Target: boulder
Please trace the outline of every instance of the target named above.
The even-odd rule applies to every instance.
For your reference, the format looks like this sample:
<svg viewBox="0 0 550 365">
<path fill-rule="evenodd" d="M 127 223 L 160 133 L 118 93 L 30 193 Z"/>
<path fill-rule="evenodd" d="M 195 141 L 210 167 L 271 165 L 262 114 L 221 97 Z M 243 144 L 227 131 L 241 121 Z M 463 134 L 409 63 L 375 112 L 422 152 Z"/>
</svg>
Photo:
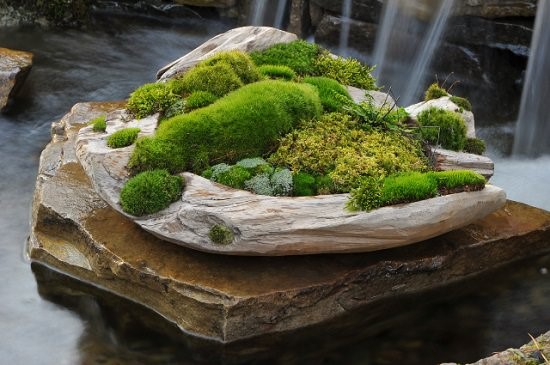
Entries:
<svg viewBox="0 0 550 365">
<path fill-rule="evenodd" d="M 396 107 L 396 103 L 392 96 L 386 93 L 374 90 L 365 90 L 361 89 L 351 86 L 347 86 L 348 91 L 355 103 L 358 103 L 371 100 L 375 106 L 381 108 L 381 107 L 394 108 Z"/>
<path fill-rule="evenodd" d="M 435 108 L 458 112 L 463 118 L 467 128 L 467 138 L 475 138 L 475 122 L 473 112 L 465 110 L 461 108 L 450 100 L 451 99 L 447 96 L 439 98 L 421 102 L 407 107 L 405 109 L 409 114 L 412 119 L 416 121 L 416 117 L 423 111 L 433 107 Z"/>
<path fill-rule="evenodd" d="M 9 105 L 11 99 L 17 94 L 28 75 L 31 69 L 33 57 L 32 53 L 20 51 L 17 51 L 5 48 L 0 48 L 0 111 L 5 110 Z"/>
<path fill-rule="evenodd" d="M 489 357 L 467 365 L 513 365 L 536 364 L 544 364 L 548 363 L 548 356 L 550 356 L 550 331 L 541 335 L 527 344 L 517 349 L 509 349 L 495 354 Z M 444 363 L 443 365 L 459 365 L 455 363 Z"/>
<path fill-rule="evenodd" d="M 182 198 L 160 212 L 142 217 L 134 217 L 123 212 L 119 199 L 120 191 L 129 177 L 126 166 L 134 147 L 111 149 L 105 144 L 109 135 L 120 129 L 139 126 L 142 135 L 153 134 L 158 118 L 153 116 L 137 121 L 126 121 L 117 117 L 107 121 L 107 133 L 93 132 L 91 125 L 81 129 L 76 139 L 76 152 L 78 159 L 99 195 L 115 210 L 133 220 L 141 227 L 164 240 L 201 251 L 234 255 L 260 255 L 273 256 L 372 251 L 406 245 L 433 237 L 463 226 L 483 217 L 502 206 L 505 201 L 505 193 L 499 188 L 490 185 L 481 191 L 452 194 L 412 203 L 385 207 L 368 212 L 350 212 L 345 208 L 350 194 L 323 195 L 312 197 L 278 197 L 258 195 L 242 190 L 232 189 L 191 173 L 183 173 L 186 183 Z M 231 244 L 215 244 L 209 237 L 210 230 L 217 225 L 223 225 L 231 230 L 233 237 Z"/>
<path fill-rule="evenodd" d="M 239 50 L 247 52 L 257 51 L 265 49 L 277 43 L 285 43 L 297 40 L 297 35 L 270 27 L 246 26 L 232 29 L 224 33 L 220 34 L 209 40 L 184 56 L 161 68 L 157 73 L 157 79 L 164 80 L 175 77 L 185 72 L 198 63 L 221 51 L 232 50 Z"/>
<path fill-rule="evenodd" d="M 349 35 L 348 46 L 357 50 L 368 53 L 372 51 L 373 49 L 376 37 L 377 25 L 373 23 L 350 19 L 350 31 Z M 335 46 L 339 45 L 340 33 L 342 26 L 342 18 L 329 14 L 325 14 L 315 30 L 315 41 L 321 44 Z"/>
<path fill-rule="evenodd" d="M 170 244 L 143 230 L 131 220 L 111 208 L 96 192 L 76 156 L 74 148 L 78 131 L 91 119 L 121 108 L 119 103 L 82 103 L 76 105 L 68 115 L 54 125 L 52 141 L 42 153 L 33 204 L 32 227 L 28 249 L 31 260 L 144 305 L 178 326 L 180 331 L 226 343 L 245 338 L 293 330 L 324 322 L 331 319 L 338 320 L 342 315 L 388 298 L 396 298 L 449 284 L 512 261 L 550 252 L 550 213 L 518 203 L 509 202 L 502 208 L 468 226 L 411 246 L 363 254 L 280 257 L 244 257 L 207 254 Z"/>
<path fill-rule="evenodd" d="M 489 157 L 463 152 L 459 152 L 438 148 L 433 148 L 432 151 L 434 158 L 434 169 L 440 171 L 459 170 L 466 169 L 474 171 L 482 175 L 487 179 L 490 179 L 494 173 L 494 163 Z"/>
</svg>

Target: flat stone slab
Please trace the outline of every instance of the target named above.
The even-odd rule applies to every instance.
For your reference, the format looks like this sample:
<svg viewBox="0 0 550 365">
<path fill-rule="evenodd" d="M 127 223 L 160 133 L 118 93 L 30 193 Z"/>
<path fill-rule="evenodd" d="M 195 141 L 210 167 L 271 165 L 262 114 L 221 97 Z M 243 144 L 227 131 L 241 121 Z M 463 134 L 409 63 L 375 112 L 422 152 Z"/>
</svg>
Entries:
<svg viewBox="0 0 550 365">
<path fill-rule="evenodd" d="M 462 152 L 453 151 L 440 148 L 433 148 L 432 152 L 435 158 L 435 170 L 444 171 L 466 169 L 474 171 L 482 175 L 488 179 L 492 177 L 494 173 L 494 163 L 489 157 L 485 156 Z"/>
<path fill-rule="evenodd" d="M 216 183 L 191 173 L 183 173 L 186 183 L 182 198 L 160 212 L 142 217 L 134 217 L 123 212 L 119 199 L 120 191 L 130 176 L 125 167 L 134 147 L 111 149 L 105 144 L 108 136 L 118 130 L 129 127 L 140 127 L 142 135 L 153 134 L 157 121 L 156 116 L 130 121 L 115 116 L 107 122 L 107 133 L 95 133 L 90 126 L 81 129 L 76 140 L 76 154 L 96 191 L 115 210 L 133 220 L 144 229 L 165 240 L 200 251 L 236 255 L 258 255 L 275 256 L 332 253 L 367 252 L 406 245 L 428 239 L 466 225 L 491 213 L 505 204 L 506 196 L 502 189 L 489 185 L 480 191 L 452 194 L 412 203 L 385 207 L 368 212 L 348 212 L 345 207 L 350 194 L 323 195 L 312 197 L 277 197 L 258 195 L 242 190 L 233 189 Z M 224 225 L 233 232 L 234 239 L 230 244 L 220 245 L 211 241 L 208 234 L 214 225 Z"/>
<path fill-rule="evenodd" d="M 133 222 L 113 209 L 99 196 L 76 158 L 74 146 L 76 136 L 84 121 L 120 108 L 120 104 L 85 103 L 74 106 L 73 112 L 54 125 L 54 139 L 42 153 L 34 200 L 29 251 L 32 260 L 147 306 L 179 326 L 182 331 L 222 342 L 232 342 L 244 338 L 296 329 L 326 321 L 385 298 L 392 298 L 441 286 L 516 260 L 550 252 L 550 213 L 515 202 L 508 202 L 504 207 L 466 227 L 414 245 L 371 253 L 280 257 L 252 257 L 213 255 L 170 244 L 146 232 Z"/>
<path fill-rule="evenodd" d="M 7 107 L 10 100 L 17 92 L 25 80 L 32 66 L 33 54 L 28 52 L 18 51 L 5 48 L 0 48 L 0 111 L 4 110 Z"/>
</svg>

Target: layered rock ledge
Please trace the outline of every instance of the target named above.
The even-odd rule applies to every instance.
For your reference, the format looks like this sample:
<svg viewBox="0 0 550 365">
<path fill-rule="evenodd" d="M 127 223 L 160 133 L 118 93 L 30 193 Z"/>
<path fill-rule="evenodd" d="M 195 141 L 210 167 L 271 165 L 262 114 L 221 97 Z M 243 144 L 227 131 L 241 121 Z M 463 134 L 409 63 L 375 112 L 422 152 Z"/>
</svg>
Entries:
<svg viewBox="0 0 550 365">
<path fill-rule="evenodd" d="M 29 73 L 31 69 L 33 57 L 32 53 L 22 51 L 18 51 L 5 48 L 0 48 L 0 111 L 4 111 L 9 105 L 10 100 L 17 94 Z"/>
<path fill-rule="evenodd" d="M 91 119 L 123 107 L 120 103 L 84 103 L 76 105 L 70 113 L 53 126 L 53 139 L 42 154 L 34 199 L 29 253 L 32 260 L 147 306 L 179 326 L 182 331 L 224 342 L 230 342 L 263 334 L 292 330 L 326 321 L 384 299 L 417 292 L 454 282 L 506 263 L 550 251 L 550 213 L 515 202 L 508 202 L 503 208 L 468 226 L 435 238 L 406 247 L 370 253 L 284 257 L 232 257 L 202 253 L 165 242 L 146 232 L 107 205 L 96 193 L 74 154 L 74 141 L 79 130 Z"/>
</svg>

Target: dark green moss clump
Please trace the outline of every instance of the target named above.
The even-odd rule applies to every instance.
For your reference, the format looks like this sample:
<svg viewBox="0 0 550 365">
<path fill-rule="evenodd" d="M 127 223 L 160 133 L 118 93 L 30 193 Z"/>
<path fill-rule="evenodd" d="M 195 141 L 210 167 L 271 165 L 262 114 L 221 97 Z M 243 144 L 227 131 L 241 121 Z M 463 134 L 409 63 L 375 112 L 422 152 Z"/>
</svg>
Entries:
<svg viewBox="0 0 550 365">
<path fill-rule="evenodd" d="M 291 131 L 300 120 L 318 117 L 321 111 L 321 103 L 313 86 L 273 80 L 268 80 L 247 85 L 206 107 L 184 115 L 175 117 L 162 123 L 157 130 L 155 137 L 139 139 L 128 166 L 135 171 L 141 171 L 159 168 L 165 168 L 172 172 L 177 172 L 193 169 L 193 163 L 197 150 L 204 151 L 208 156 L 209 162 L 220 161 L 231 163 L 248 156 L 260 156 L 268 152 L 280 137 Z"/>
<path fill-rule="evenodd" d="M 482 139 L 474 138 L 467 138 L 463 150 L 466 152 L 481 155 L 485 152 L 486 148 L 486 144 L 485 143 Z"/>
<path fill-rule="evenodd" d="M 438 85 L 438 83 L 432 83 L 426 91 L 424 100 L 426 101 L 441 98 L 439 97 L 447 96 L 449 95 L 447 91 L 443 88 Z"/>
<path fill-rule="evenodd" d="M 94 132 L 105 132 L 106 128 L 106 117 L 104 116 L 100 116 L 90 121 L 90 123 Z"/>
<path fill-rule="evenodd" d="M 302 81 L 312 85 L 317 89 L 323 108 L 325 112 L 334 112 L 342 110 L 344 106 L 352 102 L 351 97 L 346 89 L 341 84 L 334 80 L 326 77 L 307 77 Z"/>
<path fill-rule="evenodd" d="M 107 146 L 114 148 L 120 148 L 128 146 L 134 143 L 137 138 L 138 134 L 141 130 L 138 128 L 126 128 L 115 132 L 107 138 Z"/>
<path fill-rule="evenodd" d="M 185 110 L 190 111 L 201 108 L 205 107 L 215 102 L 219 97 L 207 91 L 195 91 L 188 96 L 185 100 Z"/>
<path fill-rule="evenodd" d="M 231 244 L 234 239 L 234 235 L 232 231 L 228 227 L 224 225 L 217 224 L 217 225 L 212 226 L 209 233 L 209 237 L 213 243 L 223 245 Z"/>
<path fill-rule="evenodd" d="M 296 77 L 296 73 L 289 67 L 281 65 L 261 65 L 258 69 L 261 74 L 271 79 L 280 79 L 290 81 Z"/>
<path fill-rule="evenodd" d="M 143 172 L 130 179 L 124 186 L 121 192 L 120 199 L 121 206 L 126 213 L 136 216 L 155 213 L 167 207 L 173 202 L 180 198 L 184 184 L 183 178 L 179 176 L 173 176 L 163 169 Z"/>
<path fill-rule="evenodd" d="M 142 86 L 135 90 L 130 96 L 127 107 L 137 118 L 142 118 L 157 113 L 162 113 L 169 108 L 180 99 L 180 96 L 173 93 L 170 83 L 150 83 Z"/>
<path fill-rule="evenodd" d="M 311 196 L 316 195 L 316 182 L 315 177 L 309 174 L 303 172 L 299 172 L 293 175 L 293 196 Z"/>
<path fill-rule="evenodd" d="M 466 141 L 466 128 L 463 118 L 457 113 L 441 109 L 431 108 L 422 112 L 417 116 L 422 138 L 432 145 L 440 144 L 444 148 L 459 151 L 464 148 Z"/>
<path fill-rule="evenodd" d="M 293 42 L 277 44 L 263 51 L 252 52 L 250 55 L 255 64 L 259 66 L 264 65 L 282 65 L 290 68 L 300 75 L 310 75 L 314 74 L 315 68 L 315 60 L 322 50 L 318 45 L 301 40 L 298 40 Z"/>
<path fill-rule="evenodd" d="M 472 110 L 472 106 L 468 99 L 462 97 L 454 96 L 450 96 L 450 101 L 451 101 L 458 106 L 463 109 L 467 111 L 471 111 Z"/>
</svg>

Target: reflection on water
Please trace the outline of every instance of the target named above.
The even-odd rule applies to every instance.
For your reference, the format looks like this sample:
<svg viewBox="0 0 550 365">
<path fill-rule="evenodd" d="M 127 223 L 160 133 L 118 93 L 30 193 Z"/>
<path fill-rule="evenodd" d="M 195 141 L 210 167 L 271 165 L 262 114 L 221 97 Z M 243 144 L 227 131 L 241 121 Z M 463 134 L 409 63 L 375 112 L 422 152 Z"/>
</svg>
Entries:
<svg viewBox="0 0 550 365">
<path fill-rule="evenodd" d="M 0 295 L 0 360 L 7 364 L 167 364 L 266 363 L 269 358 L 277 363 L 354 364 L 388 364 L 393 363 L 424 364 L 447 360 L 461 361 L 472 360 L 508 346 L 516 346 L 527 341 L 527 332 L 538 333 L 550 328 L 548 305 L 550 298 L 548 277 L 540 274 L 541 267 L 550 267 L 550 257 L 524 262 L 500 271 L 489 278 L 465 283 L 430 294 L 409 298 L 398 303 L 380 303 L 322 326 L 280 336 L 267 336 L 251 342 L 241 342 L 226 346 L 181 336 L 175 328 L 143 308 L 77 283 L 34 266 L 38 287 L 28 264 L 23 258 L 23 245 L 28 233 L 28 217 L 40 151 L 48 141 L 50 123 L 60 118 L 75 102 L 122 99 L 138 85 L 151 80 L 159 67 L 185 53 L 211 36 L 227 29 L 228 25 L 203 20 L 180 23 L 172 28 L 133 24 L 117 24 L 108 19 L 96 25 L 96 30 L 85 33 L 73 30 L 47 31 L 30 28 L 7 28 L 0 31 L 0 46 L 35 52 L 35 64 L 15 108 L 7 115 L 0 116 Z M 544 187 L 529 191 L 538 202 Z M 539 164 L 533 175 L 544 177 Z"/>
<path fill-rule="evenodd" d="M 545 332 L 550 326 L 550 288 L 549 282 L 550 255 L 510 265 L 477 278 L 445 288 L 401 298 L 397 301 L 387 300 L 347 314 L 333 321 L 291 333 L 264 336 L 253 340 L 245 340 L 223 346 L 217 343 L 181 335 L 175 327 L 144 307 L 78 282 L 39 265 L 33 265 L 40 294 L 46 299 L 69 308 L 80 316 L 84 324 L 84 330 L 78 341 L 78 348 L 83 363 L 90 364 L 325 364 L 399 364 L 405 359 L 408 365 L 434 364 L 448 360 L 463 362 L 471 361 L 497 350 L 529 342 L 528 333 L 535 335 Z"/>
</svg>

